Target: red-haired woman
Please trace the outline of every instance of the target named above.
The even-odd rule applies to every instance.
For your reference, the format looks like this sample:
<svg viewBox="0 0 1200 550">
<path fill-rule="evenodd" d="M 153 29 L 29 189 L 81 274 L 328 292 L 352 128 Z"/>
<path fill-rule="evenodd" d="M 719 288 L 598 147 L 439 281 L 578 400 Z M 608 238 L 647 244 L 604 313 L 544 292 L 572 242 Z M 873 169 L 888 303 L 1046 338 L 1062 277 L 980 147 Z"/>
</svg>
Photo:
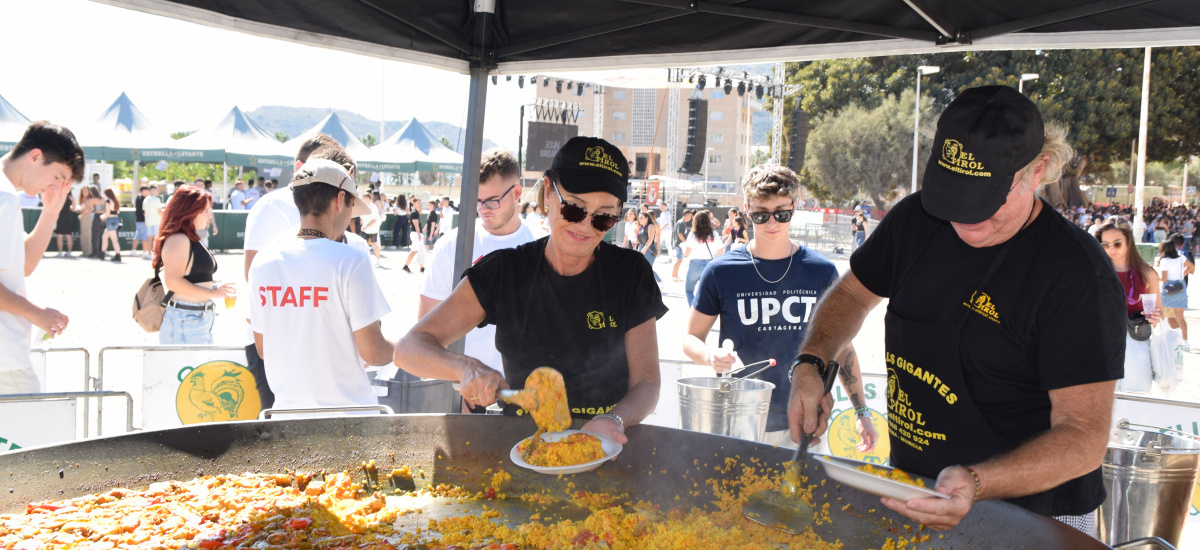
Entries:
<svg viewBox="0 0 1200 550">
<path fill-rule="evenodd" d="M 201 244 L 198 230 L 206 226 L 212 198 L 209 193 L 191 186 L 183 186 L 176 191 L 164 209 L 158 236 L 155 240 L 153 268 L 162 270 L 161 278 L 167 290 L 174 293 L 165 312 L 159 335 L 159 344 L 212 344 L 212 328 L 214 320 L 214 306 L 212 299 L 237 294 L 233 283 L 217 286 L 213 285 L 213 276 L 217 268 L 216 258 Z"/>
</svg>

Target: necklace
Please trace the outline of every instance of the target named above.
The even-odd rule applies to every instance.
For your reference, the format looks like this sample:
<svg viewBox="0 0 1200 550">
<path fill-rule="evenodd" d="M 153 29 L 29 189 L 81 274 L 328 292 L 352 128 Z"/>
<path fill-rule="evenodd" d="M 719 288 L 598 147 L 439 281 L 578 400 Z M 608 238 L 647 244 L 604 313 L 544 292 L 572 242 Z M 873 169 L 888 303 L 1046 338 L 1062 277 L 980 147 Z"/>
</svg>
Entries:
<svg viewBox="0 0 1200 550">
<path fill-rule="evenodd" d="M 792 248 L 793 243 L 789 242 L 789 263 L 783 275 L 778 279 L 774 281 L 769 280 L 762 275 L 761 271 L 758 269 L 753 250 L 749 250 L 753 267 L 760 278 L 765 282 L 769 284 L 777 284 L 785 278 L 790 270 L 795 253 Z"/>
<path fill-rule="evenodd" d="M 328 238 L 326 234 L 321 231 L 315 229 L 311 229 L 301 228 L 297 234 L 298 237 L 303 237 L 307 236 L 310 237 L 323 238 L 321 239 Z"/>
</svg>

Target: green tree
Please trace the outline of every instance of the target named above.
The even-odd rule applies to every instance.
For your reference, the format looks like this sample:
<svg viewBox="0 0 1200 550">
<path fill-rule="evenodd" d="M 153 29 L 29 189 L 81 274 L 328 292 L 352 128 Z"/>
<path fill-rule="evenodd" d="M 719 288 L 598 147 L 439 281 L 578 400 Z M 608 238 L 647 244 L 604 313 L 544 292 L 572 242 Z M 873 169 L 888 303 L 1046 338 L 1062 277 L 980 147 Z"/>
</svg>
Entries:
<svg viewBox="0 0 1200 550">
<path fill-rule="evenodd" d="M 290 138 L 286 132 L 282 131 L 276 131 L 274 134 L 275 139 L 281 142 L 287 142 Z"/>
<path fill-rule="evenodd" d="M 373 147 L 378 143 L 378 139 L 372 134 L 367 133 L 359 138 L 362 143 L 368 147 Z"/>
<path fill-rule="evenodd" d="M 188 136 L 194 133 L 196 131 L 184 131 L 174 132 L 170 134 L 170 137 L 175 140 L 178 140 Z"/>
<path fill-rule="evenodd" d="M 942 72 L 922 77 L 922 98 L 929 97 L 938 113 L 964 89 L 980 85 L 1003 84 L 1016 87 L 1021 73 L 1039 73 L 1040 79 L 1025 83 L 1025 93 L 1040 107 L 1046 119 L 1057 121 L 1068 127 L 1068 139 L 1077 151 L 1060 184 L 1047 186 L 1045 192 L 1054 203 L 1080 204 L 1086 202 L 1077 185 L 1091 181 L 1096 173 L 1105 173 L 1113 161 L 1128 159 L 1131 142 L 1137 134 L 1144 49 L 988 51 L 963 52 L 793 63 L 787 65 L 787 82 L 800 86 L 799 103 L 810 115 L 810 127 L 816 129 L 824 119 L 854 104 L 870 109 L 915 86 L 916 66 L 925 65 L 939 66 Z M 1173 161 L 1200 153 L 1200 106 L 1200 47 L 1155 48 L 1152 63 L 1148 156 L 1150 161 Z M 787 99 L 789 109 L 794 99 Z"/>
<path fill-rule="evenodd" d="M 197 178 L 207 179 L 215 181 L 222 181 L 224 172 L 222 164 L 168 162 L 167 170 L 160 170 L 156 167 L 156 163 L 143 163 L 138 166 L 138 178 L 145 177 L 153 181 L 168 181 L 181 180 L 190 182 Z M 133 178 L 133 162 L 113 162 L 114 172 L 114 178 Z"/>
<path fill-rule="evenodd" d="M 439 142 L 443 144 L 446 147 L 454 151 L 454 147 L 448 138 L 444 136 L 439 137 Z"/>
<path fill-rule="evenodd" d="M 914 91 L 905 91 L 898 97 L 886 98 L 872 109 L 853 103 L 831 116 L 825 117 L 809 136 L 803 176 L 807 187 L 819 189 L 822 198 L 844 201 L 860 193 L 871 199 L 876 209 L 881 210 L 911 183 L 912 141 Z M 927 160 L 933 128 L 926 123 L 921 133 L 922 153 L 919 159 L 919 169 L 923 169 Z M 932 99 L 922 98 L 922 120 L 930 121 L 933 110 Z"/>
</svg>

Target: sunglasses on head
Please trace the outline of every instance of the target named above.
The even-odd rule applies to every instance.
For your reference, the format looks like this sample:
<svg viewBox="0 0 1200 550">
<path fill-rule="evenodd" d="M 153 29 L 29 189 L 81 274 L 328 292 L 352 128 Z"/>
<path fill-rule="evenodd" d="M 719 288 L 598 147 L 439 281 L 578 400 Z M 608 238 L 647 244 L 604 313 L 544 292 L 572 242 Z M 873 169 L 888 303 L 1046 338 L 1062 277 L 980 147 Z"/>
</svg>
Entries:
<svg viewBox="0 0 1200 550">
<path fill-rule="evenodd" d="M 771 212 L 751 211 L 747 213 L 750 220 L 755 224 L 765 224 L 772 217 L 780 223 L 789 223 L 795 211 L 793 208 L 788 210 L 782 210 Z"/>
<path fill-rule="evenodd" d="M 557 183 L 552 182 L 554 189 L 560 200 L 561 209 L 561 213 L 564 219 L 571 223 L 578 223 L 583 221 L 589 215 L 588 211 L 583 208 L 567 202 L 562 196 Z M 616 224 L 619 219 L 617 215 L 598 213 L 594 211 L 590 213 L 591 217 L 591 225 L 599 231 L 603 232 L 609 230 Z"/>
</svg>

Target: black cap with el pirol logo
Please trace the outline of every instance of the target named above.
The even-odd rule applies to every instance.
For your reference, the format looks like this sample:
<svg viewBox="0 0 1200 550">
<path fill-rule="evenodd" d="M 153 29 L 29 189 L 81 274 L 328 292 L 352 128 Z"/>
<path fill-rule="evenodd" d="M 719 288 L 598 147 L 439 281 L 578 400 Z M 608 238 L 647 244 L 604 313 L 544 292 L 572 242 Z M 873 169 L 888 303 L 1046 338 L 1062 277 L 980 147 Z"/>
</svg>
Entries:
<svg viewBox="0 0 1200 550">
<path fill-rule="evenodd" d="M 628 162 L 619 149 L 601 138 L 589 137 L 573 137 L 559 149 L 552 162 L 551 168 L 558 176 L 559 182 L 564 190 L 577 194 L 596 192 L 606 192 L 615 196 L 622 202 L 627 201 L 629 173 Z"/>
<path fill-rule="evenodd" d="M 1014 183 L 1014 176 L 1038 156 L 1044 144 L 1044 124 L 1040 112 L 1030 100 L 1015 89 L 1005 86 L 985 86 L 966 90 L 951 103 L 939 118 L 933 147 L 922 183 L 922 203 L 928 214 L 955 223 L 972 224 L 987 220 L 1003 206 Z"/>
</svg>

